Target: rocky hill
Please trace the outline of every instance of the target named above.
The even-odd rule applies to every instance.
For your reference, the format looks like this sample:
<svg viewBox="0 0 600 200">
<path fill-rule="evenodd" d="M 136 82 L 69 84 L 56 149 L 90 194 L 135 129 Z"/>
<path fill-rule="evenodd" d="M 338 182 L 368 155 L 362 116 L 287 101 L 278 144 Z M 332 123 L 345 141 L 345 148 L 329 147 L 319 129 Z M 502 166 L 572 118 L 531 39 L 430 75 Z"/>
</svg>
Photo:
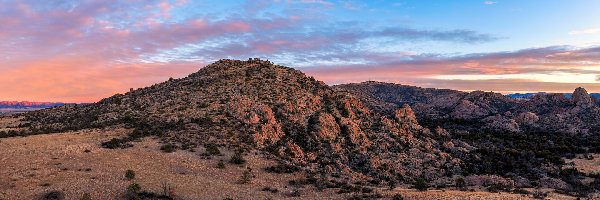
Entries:
<svg viewBox="0 0 600 200">
<path fill-rule="evenodd" d="M 225 146 L 235 146 L 258 149 L 270 153 L 278 158 L 313 172 L 381 183 L 382 179 L 389 182 L 411 182 L 419 178 L 434 180 L 460 173 L 461 161 L 450 156 L 449 151 L 467 153 L 463 143 L 453 141 L 443 129 L 429 130 L 419 125 L 411 108 L 407 106 L 396 108 L 391 116 L 385 116 L 371 110 L 351 94 L 337 91 L 317 80 L 291 68 L 275 65 L 267 61 L 252 59 L 247 61 L 222 60 L 207 66 L 185 78 L 171 80 L 124 94 L 119 94 L 90 105 L 69 105 L 25 114 L 27 126 L 21 134 L 39 134 L 91 128 L 130 127 L 134 129 L 131 138 L 147 135 L 155 135 L 161 137 L 163 141 L 182 149 L 186 149 L 213 143 Z M 125 143 L 130 139 L 124 138 L 115 141 Z"/>
</svg>

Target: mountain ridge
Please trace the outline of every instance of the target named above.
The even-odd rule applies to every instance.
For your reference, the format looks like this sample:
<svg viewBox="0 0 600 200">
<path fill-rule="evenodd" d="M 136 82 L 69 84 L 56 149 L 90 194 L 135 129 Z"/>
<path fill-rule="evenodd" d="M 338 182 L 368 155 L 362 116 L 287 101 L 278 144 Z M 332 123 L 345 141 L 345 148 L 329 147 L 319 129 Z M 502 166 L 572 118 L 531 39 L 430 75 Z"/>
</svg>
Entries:
<svg viewBox="0 0 600 200">
<path fill-rule="evenodd" d="M 51 107 L 60 106 L 67 104 L 68 103 L 56 102 L 45 102 L 25 101 L 0 101 L 0 108 L 47 108 Z"/>
</svg>

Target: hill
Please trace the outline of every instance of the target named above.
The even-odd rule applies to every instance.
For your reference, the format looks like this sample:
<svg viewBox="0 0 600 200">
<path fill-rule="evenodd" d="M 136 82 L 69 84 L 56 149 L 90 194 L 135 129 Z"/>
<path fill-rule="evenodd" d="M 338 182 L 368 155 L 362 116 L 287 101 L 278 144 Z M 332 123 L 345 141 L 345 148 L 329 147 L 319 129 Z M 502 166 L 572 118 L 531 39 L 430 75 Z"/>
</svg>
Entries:
<svg viewBox="0 0 600 200">
<path fill-rule="evenodd" d="M 185 78 L 171 80 L 124 94 L 120 94 L 89 105 L 70 105 L 23 114 L 28 124 L 19 134 L 27 135 L 93 128 L 126 127 L 134 129 L 129 137 L 113 139 L 113 146 L 127 146 L 130 141 L 139 137 L 151 135 L 160 137 L 164 143 L 179 149 L 190 149 L 211 144 L 230 147 L 263 150 L 287 162 L 318 174 L 328 174 L 347 180 L 381 182 L 412 182 L 421 177 L 431 181 L 460 172 L 460 160 L 454 159 L 442 149 L 443 143 L 452 143 L 443 130 L 430 131 L 419 125 L 410 107 L 397 108 L 393 116 L 384 116 L 370 110 L 358 99 L 348 93 L 336 91 L 322 82 L 291 68 L 275 65 L 267 61 L 252 59 L 247 61 L 222 60 L 207 66 Z M 444 150 L 459 151 L 460 143 Z"/>
</svg>

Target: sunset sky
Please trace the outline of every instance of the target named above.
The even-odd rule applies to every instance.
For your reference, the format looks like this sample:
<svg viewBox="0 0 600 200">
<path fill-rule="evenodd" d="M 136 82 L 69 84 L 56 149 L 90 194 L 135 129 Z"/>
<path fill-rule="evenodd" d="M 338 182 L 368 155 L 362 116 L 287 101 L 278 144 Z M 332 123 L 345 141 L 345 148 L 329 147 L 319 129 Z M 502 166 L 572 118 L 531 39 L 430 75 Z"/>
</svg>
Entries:
<svg viewBox="0 0 600 200">
<path fill-rule="evenodd" d="M 555 92 L 570 92 L 580 85 L 592 92 L 600 92 L 600 0 L 492 0 L 423 0 L 371 1 L 289 0 L 210 1 L 200 0 L 134 0 L 130 1 L 100 0 L 78 1 L 0 0 L 0 100 L 58 101 L 65 102 L 93 102 L 118 93 L 164 81 L 171 77 L 183 77 L 221 58 L 245 59 L 258 57 L 298 69 L 330 84 L 375 80 L 428 87 L 493 91 L 505 93 L 538 91 Z"/>
</svg>

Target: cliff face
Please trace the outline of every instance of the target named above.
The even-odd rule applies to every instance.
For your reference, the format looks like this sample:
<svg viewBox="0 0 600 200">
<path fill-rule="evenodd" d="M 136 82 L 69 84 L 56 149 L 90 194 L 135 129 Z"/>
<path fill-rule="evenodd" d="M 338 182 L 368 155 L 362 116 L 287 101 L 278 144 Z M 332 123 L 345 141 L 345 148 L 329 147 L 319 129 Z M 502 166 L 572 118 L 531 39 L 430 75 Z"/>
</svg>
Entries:
<svg viewBox="0 0 600 200">
<path fill-rule="evenodd" d="M 394 116 L 384 116 L 368 108 L 361 100 L 346 92 L 340 92 L 294 69 L 276 65 L 266 61 L 252 59 L 248 61 L 222 60 L 207 66 L 185 78 L 170 80 L 166 82 L 108 98 L 94 104 L 66 106 L 25 114 L 30 123 L 29 133 L 49 132 L 98 127 L 124 126 L 141 127 L 161 136 L 163 140 L 181 147 L 193 147 L 209 142 L 232 146 L 244 146 L 270 152 L 278 157 L 311 170 L 359 177 L 395 179 L 409 181 L 421 176 L 429 179 L 460 172 L 460 161 L 441 150 L 442 144 L 451 140 L 440 141 L 431 139 L 437 134 L 419 125 L 411 108 L 406 106 L 397 109 Z"/>
</svg>

